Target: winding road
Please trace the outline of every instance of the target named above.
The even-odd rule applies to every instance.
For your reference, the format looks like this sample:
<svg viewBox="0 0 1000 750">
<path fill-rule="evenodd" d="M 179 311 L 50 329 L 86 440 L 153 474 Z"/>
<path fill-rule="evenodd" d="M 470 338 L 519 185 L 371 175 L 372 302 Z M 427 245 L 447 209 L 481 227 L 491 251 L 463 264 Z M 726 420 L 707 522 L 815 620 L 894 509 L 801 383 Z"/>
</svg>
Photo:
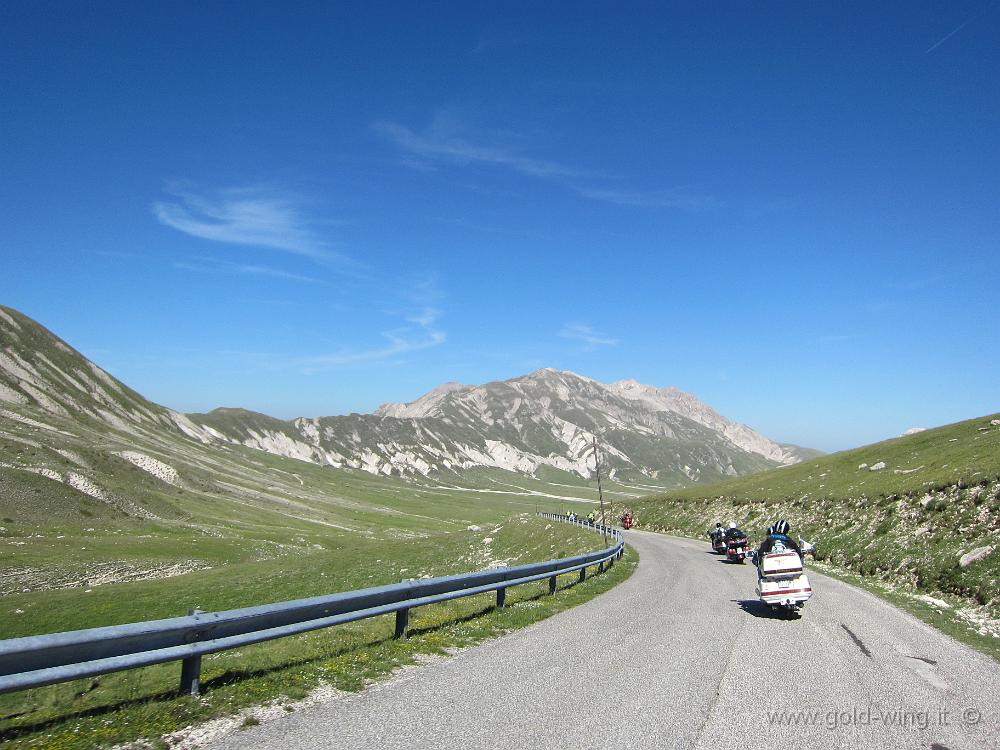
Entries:
<svg viewBox="0 0 1000 750">
<path fill-rule="evenodd" d="M 641 563 L 630 579 L 590 602 L 508 635 L 401 674 L 387 682 L 221 738 L 210 748 L 279 748 L 289 750 L 344 748 L 508 748 L 520 750 L 607 748 L 651 749 L 672 748 L 932 748 L 936 750 L 997 749 L 1000 745 L 1000 665 L 865 592 L 810 571 L 815 594 L 799 619 L 778 619 L 756 602 L 754 568 L 729 564 L 711 553 L 707 544 L 634 530 L 625 539 L 641 553 Z"/>
</svg>

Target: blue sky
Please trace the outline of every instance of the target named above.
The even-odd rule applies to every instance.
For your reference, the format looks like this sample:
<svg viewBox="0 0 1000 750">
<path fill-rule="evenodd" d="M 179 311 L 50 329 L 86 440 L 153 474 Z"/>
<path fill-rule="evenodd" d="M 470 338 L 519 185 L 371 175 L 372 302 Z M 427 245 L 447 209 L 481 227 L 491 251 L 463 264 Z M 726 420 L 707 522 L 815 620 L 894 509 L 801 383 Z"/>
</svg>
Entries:
<svg viewBox="0 0 1000 750">
<path fill-rule="evenodd" d="M 608 381 L 624 378 L 691 391 L 723 413 L 780 440 L 834 450 L 998 410 L 1000 256 L 1000 6 L 996 2 L 619 4 L 597 3 L 51 3 L 16 0 L 0 5 L 0 301 L 34 317 L 147 397 L 185 412 L 238 405 L 283 417 L 369 411 L 384 401 L 409 401 L 444 381 L 485 383 L 549 365 Z"/>
</svg>

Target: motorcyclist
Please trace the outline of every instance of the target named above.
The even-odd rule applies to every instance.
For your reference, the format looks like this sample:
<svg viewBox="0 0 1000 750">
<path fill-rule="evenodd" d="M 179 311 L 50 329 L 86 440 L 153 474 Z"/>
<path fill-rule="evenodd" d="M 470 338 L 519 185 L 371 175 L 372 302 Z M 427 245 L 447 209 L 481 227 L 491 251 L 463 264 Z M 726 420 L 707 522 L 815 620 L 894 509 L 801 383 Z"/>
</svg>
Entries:
<svg viewBox="0 0 1000 750">
<path fill-rule="evenodd" d="M 725 538 L 727 542 L 734 539 L 746 538 L 746 534 L 738 528 L 735 522 L 730 522 L 728 527 L 725 531 Z"/>
<path fill-rule="evenodd" d="M 596 514 L 593 510 L 588 514 L 587 518 L 587 522 L 591 525 L 594 525 L 596 518 Z"/>
<path fill-rule="evenodd" d="M 710 529 L 707 533 L 708 535 L 713 541 L 719 536 L 725 533 L 722 527 L 721 522 L 717 522 L 714 529 Z"/>
</svg>

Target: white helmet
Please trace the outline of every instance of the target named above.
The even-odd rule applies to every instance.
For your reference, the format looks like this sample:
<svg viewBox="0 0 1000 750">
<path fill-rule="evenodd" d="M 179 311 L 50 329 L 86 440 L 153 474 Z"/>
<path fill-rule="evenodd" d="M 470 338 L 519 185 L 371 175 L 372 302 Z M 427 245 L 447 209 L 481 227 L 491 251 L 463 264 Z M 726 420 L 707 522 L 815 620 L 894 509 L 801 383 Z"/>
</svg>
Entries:
<svg viewBox="0 0 1000 750">
<path fill-rule="evenodd" d="M 733 529 L 737 528 L 737 524 L 733 521 L 732 520 L 729 524 L 729 528 L 732 529 Z"/>
</svg>

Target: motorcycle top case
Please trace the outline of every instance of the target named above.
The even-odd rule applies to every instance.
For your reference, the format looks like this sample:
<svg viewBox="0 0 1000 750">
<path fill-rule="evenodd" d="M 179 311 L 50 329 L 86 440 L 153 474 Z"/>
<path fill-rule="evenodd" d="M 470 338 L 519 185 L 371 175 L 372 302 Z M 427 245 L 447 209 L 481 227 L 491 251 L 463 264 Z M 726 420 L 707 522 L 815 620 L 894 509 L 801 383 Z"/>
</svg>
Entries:
<svg viewBox="0 0 1000 750">
<path fill-rule="evenodd" d="M 760 568 L 762 577 L 773 580 L 797 578 L 803 574 L 802 562 L 798 554 L 794 552 L 764 554 Z"/>
</svg>

